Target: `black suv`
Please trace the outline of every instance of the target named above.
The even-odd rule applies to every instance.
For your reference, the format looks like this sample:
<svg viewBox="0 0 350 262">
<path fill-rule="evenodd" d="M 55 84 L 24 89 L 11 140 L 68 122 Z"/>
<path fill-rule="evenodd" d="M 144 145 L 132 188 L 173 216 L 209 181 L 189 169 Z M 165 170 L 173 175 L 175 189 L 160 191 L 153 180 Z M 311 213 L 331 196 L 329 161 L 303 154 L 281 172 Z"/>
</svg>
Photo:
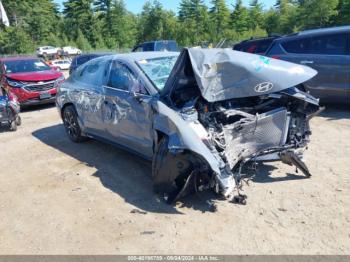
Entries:
<svg viewBox="0 0 350 262">
<path fill-rule="evenodd" d="M 268 36 L 270 37 L 258 38 L 253 38 L 246 40 L 234 45 L 233 48 L 234 50 L 239 51 L 263 55 L 268 49 L 271 45 L 274 40 L 280 37 L 281 36 Z"/>
<path fill-rule="evenodd" d="M 317 75 L 309 81 L 304 84 L 302 88 L 309 92 L 314 96 L 320 98 L 321 103 L 339 103 L 344 102 L 349 103 L 350 97 L 350 26 L 337 27 L 311 30 L 309 30 L 286 36 L 275 40 L 266 53 L 267 56 L 309 66 L 318 71 Z"/>
<path fill-rule="evenodd" d="M 136 46 L 133 48 L 132 52 L 139 52 L 158 51 L 168 51 L 175 52 L 179 51 L 179 48 L 177 42 L 173 40 L 160 40 L 156 41 L 146 42 Z"/>
</svg>

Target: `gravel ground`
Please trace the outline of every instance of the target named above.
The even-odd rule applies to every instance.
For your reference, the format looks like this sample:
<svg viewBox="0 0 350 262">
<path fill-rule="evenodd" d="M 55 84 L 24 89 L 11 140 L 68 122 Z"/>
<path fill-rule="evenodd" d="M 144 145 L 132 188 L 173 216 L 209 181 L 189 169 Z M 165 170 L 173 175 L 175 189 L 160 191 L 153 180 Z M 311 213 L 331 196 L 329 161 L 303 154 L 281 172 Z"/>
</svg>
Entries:
<svg viewBox="0 0 350 262">
<path fill-rule="evenodd" d="M 313 135 L 307 156 L 307 162 L 313 175 L 311 179 L 307 179 L 301 174 L 295 174 L 294 168 L 277 163 L 259 166 L 259 175 L 244 189 L 249 198 L 246 206 L 235 205 L 224 201 L 216 200 L 217 212 L 210 212 L 206 201 L 214 197 L 210 192 L 186 198 L 183 204 L 174 207 L 165 204 L 152 193 L 150 174 L 150 163 L 109 145 L 93 141 L 81 144 L 73 144 L 67 139 L 56 109 L 47 106 L 34 108 L 21 114 L 24 122 L 17 132 L 9 132 L 4 128 L 0 128 L 0 254 L 196 254 L 200 253 L 213 254 L 350 254 L 350 111 L 345 108 L 332 108 L 312 120 Z"/>
</svg>

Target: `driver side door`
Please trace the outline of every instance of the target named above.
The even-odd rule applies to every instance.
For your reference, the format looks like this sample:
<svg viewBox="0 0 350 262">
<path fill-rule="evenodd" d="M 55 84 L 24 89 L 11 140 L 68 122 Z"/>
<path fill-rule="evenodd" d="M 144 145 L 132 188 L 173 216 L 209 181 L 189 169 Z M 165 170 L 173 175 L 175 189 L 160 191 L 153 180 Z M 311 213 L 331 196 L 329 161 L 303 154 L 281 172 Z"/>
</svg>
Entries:
<svg viewBox="0 0 350 262">
<path fill-rule="evenodd" d="M 150 105 L 152 98 L 148 93 L 142 82 L 130 68 L 129 66 L 122 62 L 117 61 L 111 61 L 109 77 L 106 86 L 104 87 L 105 97 L 102 112 L 109 140 L 147 158 L 151 158 L 153 154 L 153 143 L 152 118 L 152 110 Z"/>
</svg>

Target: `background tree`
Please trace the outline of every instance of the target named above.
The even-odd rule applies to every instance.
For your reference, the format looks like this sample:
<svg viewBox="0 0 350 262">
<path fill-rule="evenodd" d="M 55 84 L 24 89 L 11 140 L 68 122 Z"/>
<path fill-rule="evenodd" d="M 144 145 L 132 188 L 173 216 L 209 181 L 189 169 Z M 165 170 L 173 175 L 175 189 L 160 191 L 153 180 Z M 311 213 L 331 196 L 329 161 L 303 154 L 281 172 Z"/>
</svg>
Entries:
<svg viewBox="0 0 350 262">
<path fill-rule="evenodd" d="M 338 0 L 303 0 L 299 1 L 300 5 L 299 10 L 299 15 L 298 19 L 300 28 L 303 29 L 318 28 L 323 27 L 329 24 L 331 18 L 337 15 L 338 11 L 337 12 Z"/>
<path fill-rule="evenodd" d="M 263 19 L 264 19 L 263 12 L 263 7 L 261 3 L 260 4 L 258 0 L 253 0 L 250 2 L 249 13 L 249 28 L 252 30 L 256 30 L 257 28 L 262 26 L 264 22 Z"/>
<path fill-rule="evenodd" d="M 244 32 L 248 31 L 249 27 L 249 21 L 250 21 L 249 17 L 249 13 L 247 8 L 243 6 L 242 0 L 237 0 L 232 13 L 230 17 L 232 29 L 239 33 L 240 35 Z"/>
<path fill-rule="evenodd" d="M 64 0 L 63 11 L 59 10 L 54 0 L 23 0 L 19 1 L 9 0 L 1 0 L 10 20 L 10 28 L 0 24 L 0 50 L 1 54 L 22 53 L 32 53 L 38 45 L 51 45 L 60 47 L 68 45 L 77 46 L 84 50 L 97 49 L 107 49 L 111 50 L 132 48 L 136 43 L 147 41 L 163 39 L 173 39 L 183 46 L 192 46 L 211 43 L 215 44 L 223 38 L 227 39 L 226 43 L 230 44 L 254 36 L 264 36 L 268 34 L 286 34 L 306 29 L 350 24 L 350 0 L 277 0 L 274 6 L 264 11 L 262 1 L 252 0 L 248 7 L 244 6 L 242 0 L 236 0 L 230 11 L 225 0 L 181 0 L 179 7 L 178 14 L 168 10 L 157 0 L 151 0 L 146 2 L 140 14 L 133 14 L 126 9 L 125 0 Z M 209 3 L 209 7 L 205 4 Z"/>
<path fill-rule="evenodd" d="M 214 33 L 212 40 L 216 41 L 220 41 L 220 39 L 226 38 L 225 32 L 227 31 L 229 25 L 230 17 L 230 13 L 228 8 L 226 5 L 225 0 L 212 0 L 211 3 L 212 3 L 212 7 L 210 9 L 210 17 L 212 22 L 214 26 L 213 27 L 212 33 Z"/>
<path fill-rule="evenodd" d="M 79 34 L 79 30 L 87 40 L 92 47 L 96 47 L 96 45 L 98 38 L 98 32 L 95 26 L 97 17 L 95 17 L 92 7 L 92 0 L 67 0 L 67 2 L 64 2 L 64 8 L 63 12 L 65 21 L 65 31 L 67 36 L 71 39 L 78 40 L 79 35 L 81 41 L 81 37 Z"/>
<path fill-rule="evenodd" d="M 338 6 L 337 7 L 337 11 L 338 11 L 332 18 L 332 24 L 337 25 L 349 25 L 350 23 L 350 0 L 339 0 Z"/>
</svg>

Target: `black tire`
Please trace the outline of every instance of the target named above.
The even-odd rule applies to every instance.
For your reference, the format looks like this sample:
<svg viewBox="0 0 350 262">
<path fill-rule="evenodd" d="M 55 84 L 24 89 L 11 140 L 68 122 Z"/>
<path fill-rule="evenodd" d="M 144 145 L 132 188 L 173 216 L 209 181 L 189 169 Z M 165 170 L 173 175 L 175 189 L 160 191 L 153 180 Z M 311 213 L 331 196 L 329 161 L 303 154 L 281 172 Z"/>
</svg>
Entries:
<svg viewBox="0 0 350 262">
<path fill-rule="evenodd" d="M 78 143 L 86 141 L 87 139 L 86 137 L 82 135 L 81 129 L 78 122 L 77 117 L 78 116 L 74 106 L 70 105 L 66 107 L 65 107 L 63 112 L 62 115 L 64 126 L 67 134 L 70 140 L 76 143 Z"/>
<path fill-rule="evenodd" d="M 21 126 L 22 122 L 21 117 L 18 115 L 16 118 L 16 122 L 17 126 Z"/>
<path fill-rule="evenodd" d="M 16 121 L 11 121 L 10 124 L 10 131 L 17 131 L 17 126 Z"/>
<path fill-rule="evenodd" d="M 153 157 L 152 166 L 152 171 L 153 189 L 155 193 L 167 196 L 167 202 L 171 203 L 175 198 L 183 187 L 189 174 L 191 173 L 192 167 L 191 163 L 188 160 L 188 155 L 184 154 L 178 155 L 176 156 L 168 152 L 168 137 L 164 136 L 159 142 L 156 149 Z"/>
<path fill-rule="evenodd" d="M 169 138 L 165 137 L 161 139 L 157 145 L 155 152 L 153 156 L 152 165 L 152 177 L 153 183 L 157 178 L 157 177 L 159 174 L 159 166 L 161 162 L 162 158 L 163 155 L 166 154 L 167 151 L 168 139 Z M 153 188 L 156 193 L 159 193 L 160 191 L 160 190 L 157 185 L 153 184 Z"/>
</svg>

